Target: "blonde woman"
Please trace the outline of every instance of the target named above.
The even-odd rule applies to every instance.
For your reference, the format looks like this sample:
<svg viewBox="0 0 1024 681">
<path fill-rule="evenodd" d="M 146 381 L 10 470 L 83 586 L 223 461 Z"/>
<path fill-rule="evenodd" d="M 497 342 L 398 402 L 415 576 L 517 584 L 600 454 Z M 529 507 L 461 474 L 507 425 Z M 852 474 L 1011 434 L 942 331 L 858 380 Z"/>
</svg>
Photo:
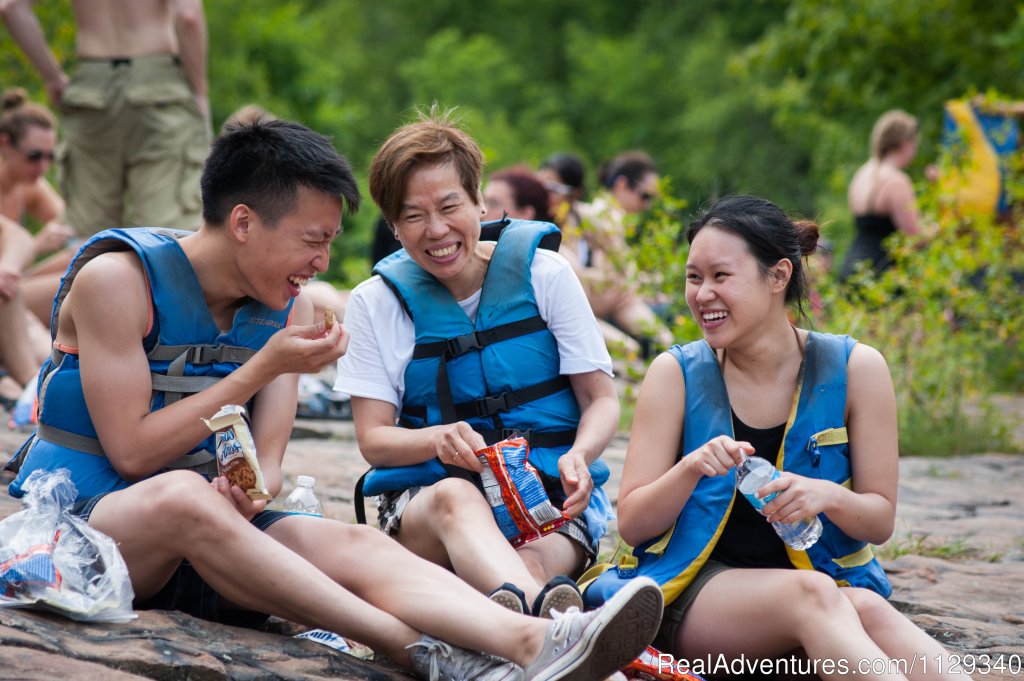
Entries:
<svg viewBox="0 0 1024 681">
<path fill-rule="evenodd" d="M 854 216 L 856 235 L 841 268 L 840 279 L 844 280 L 852 274 L 860 262 L 869 261 L 876 272 L 881 272 L 891 266 L 891 261 L 885 248 L 884 239 L 897 231 L 909 235 L 919 235 L 922 229 L 916 205 L 916 198 L 911 180 L 905 171 L 915 156 L 918 143 L 918 124 L 916 118 L 901 110 L 891 110 L 882 115 L 875 124 L 871 137 L 871 158 L 856 171 L 848 190 L 848 205 Z"/>
</svg>

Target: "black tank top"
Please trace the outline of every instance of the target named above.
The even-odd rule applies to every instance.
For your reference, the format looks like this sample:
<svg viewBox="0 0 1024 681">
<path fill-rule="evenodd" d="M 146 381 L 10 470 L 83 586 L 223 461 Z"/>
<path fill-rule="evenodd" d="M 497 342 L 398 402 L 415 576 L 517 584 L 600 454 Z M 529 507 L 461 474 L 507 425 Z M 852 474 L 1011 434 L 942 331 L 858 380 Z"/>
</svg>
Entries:
<svg viewBox="0 0 1024 681">
<path fill-rule="evenodd" d="M 857 264 L 863 261 L 870 261 L 876 273 L 880 273 L 891 267 L 892 262 L 885 246 L 884 240 L 896 232 L 897 228 L 889 215 L 873 214 L 865 214 L 855 216 L 856 235 L 842 264 L 839 277 L 841 281 L 845 281 L 855 271 Z"/>
<path fill-rule="evenodd" d="M 771 568 L 791 568 L 793 564 L 789 560 L 783 543 L 770 524 L 738 491 L 731 513 L 717 543 L 709 558 L 734 567 Z M 785 423 L 766 429 L 758 429 L 747 426 L 733 412 L 732 416 L 735 440 L 749 442 L 755 449 L 756 455 L 768 460 L 777 466 L 779 453 L 785 431 Z"/>
</svg>

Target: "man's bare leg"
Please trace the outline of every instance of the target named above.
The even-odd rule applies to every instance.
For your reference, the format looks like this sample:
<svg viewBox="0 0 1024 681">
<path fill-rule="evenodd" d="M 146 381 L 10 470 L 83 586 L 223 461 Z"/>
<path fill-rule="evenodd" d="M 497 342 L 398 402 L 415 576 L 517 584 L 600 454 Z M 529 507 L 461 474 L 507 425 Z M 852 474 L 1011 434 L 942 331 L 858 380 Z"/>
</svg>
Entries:
<svg viewBox="0 0 1024 681">
<path fill-rule="evenodd" d="M 188 559 L 200 575 L 222 596 L 237 605 L 309 625 L 327 628 L 366 644 L 404 665 L 410 663 L 406 646 L 417 640 L 421 631 L 459 646 L 491 653 L 524 665 L 537 656 L 547 627 L 544 620 L 519 616 L 493 603 L 447 571 L 419 559 L 376 530 L 319 519 L 283 519 L 263 533 L 244 520 L 230 503 L 200 477 L 190 472 L 172 472 L 139 482 L 98 502 L 89 523 L 118 541 L 139 599 L 154 595 L 166 582 L 182 559 Z M 496 627 L 508 635 L 490 636 Z"/>
</svg>

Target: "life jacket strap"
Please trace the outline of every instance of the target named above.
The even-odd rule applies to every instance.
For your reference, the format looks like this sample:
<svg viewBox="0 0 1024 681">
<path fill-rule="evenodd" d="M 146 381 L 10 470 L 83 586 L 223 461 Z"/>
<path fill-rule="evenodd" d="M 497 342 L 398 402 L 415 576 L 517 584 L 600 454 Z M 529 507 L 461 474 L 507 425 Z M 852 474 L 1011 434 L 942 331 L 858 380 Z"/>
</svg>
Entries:
<svg viewBox="0 0 1024 681">
<path fill-rule="evenodd" d="M 98 439 L 85 436 L 51 426 L 40 422 L 37 426 L 37 436 L 41 439 L 56 445 L 72 449 L 100 457 L 107 457 Z"/>
<path fill-rule="evenodd" d="M 106 458 L 106 455 L 99 440 L 54 427 L 40 422 L 37 427 L 36 435 L 41 440 L 60 446 L 96 456 Z M 188 469 L 204 474 L 216 475 L 217 471 L 215 457 L 209 451 L 201 450 L 192 454 L 183 456 L 169 463 L 165 468 L 171 470 Z"/>
<path fill-rule="evenodd" d="M 152 373 L 153 389 L 165 393 L 164 405 L 168 406 L 180 400 L 183 396 L 199 392 L 214 385 L 219 379 L 206 376 L 184 376 L 186 365 L 205 365 L 223 362 L 243 364 L 257 352 L 249 348 L 225 345 L 157 345 L 146 354 L 151 361 L 170 361 L 166 374 Z"/>
<path fill-rule="evenodd" d="M 466 334 L 440 341 L 417 344 L 414 349 L 413 359 L 422 359 L 435 357 L 446 357 L 450 359 L 474 350 L 479 350 L 489 345 L 546 329 L 546 323 L 539 315 Z"/>
<path fill-rule="evenodd" d="M 455 420 L 459 421 L 475 418 L 484 418 L 507 412 L 521 405 L 571 388 L 571 383 L 567 376 L 561 376 L 514 391 L 506 391 L 453 405 Z M 402 409 L 402 416 L 425 419 L 427 412 L 426 407 L 409 406 Z"/>
<path fill-rule="evenodd" d="M 209 376 L 172 376 L 156 373 L 151 373 L 152 390 L 168 393 L 175 393 L 179 395 L 198 393 L 216 384 L 221 378 Z"/>
<path fill-rule="evenodd" d="M 531 449 L 538 448 L 555 448 L 574 445 L 577 433 L 575 429 L 562 431 L 540 432 L 529 430 L 520 430 L 509 428 L 504 429 L 473 429 L 484 438 L 485 442 L 489 445 L 517 436 L 524 437 Z"/>
<path fill-rule="evenodd" d="M 255 355 L 256 351 L 250 348 L 226 345 L 156 345 L 146 354 L 149 359 L 155 361 L 173 361 L 178 360 L 194 365 L 224 362 L 242 364 Z"/>
</svg>

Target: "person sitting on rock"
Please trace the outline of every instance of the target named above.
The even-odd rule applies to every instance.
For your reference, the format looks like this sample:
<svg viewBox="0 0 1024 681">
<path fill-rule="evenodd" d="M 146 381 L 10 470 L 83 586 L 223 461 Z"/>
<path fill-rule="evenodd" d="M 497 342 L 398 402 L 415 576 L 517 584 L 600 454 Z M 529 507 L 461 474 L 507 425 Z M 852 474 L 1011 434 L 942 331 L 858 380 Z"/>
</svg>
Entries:
<svg viewBox="0 0 1024 681">
<path fill-rule="evenodd" d="M 327 268 L 331 243 L 339 233 L 345 204 L 354 213 L 360 198 L 351 170 L 326 138 L 293 122 L 257 120 L 230 127 L 216 140 L 202 176 L 203 225 L 186 234 L 147 229 L 108 229 L 90 239 L 70 266 L 56 302 L 52 361 L 47 362 L 37 430 L 8 466 L 20 470 L 9 491 L 19 497 L 26 477 L 36 470 L 69 469 L 77 491 L 73 512 L 116 541 L 126 561 L 138 608 L 175 609 L 229 624 L 256 624 L 271 614 L 358 640 L 423 677 L 453 679 L 583 679 L 591 670 L 604 676 L 636 656 L 653 636 L 662 601 L 654 583 L 641 584 L 609 607 L 552 623 L 514 614 L 483 597 L 450 573 L 421 559 L 375 530 L 318 517 L 270 511 L 215 472 L 210 433 L 204 422 L 226 404 L 249 404 L 259 463 L 271 495 L 282 488 L 281 463 L 295 417 L 297 375 L 338 359 L 349 342 L 342 325 L 313 324 L 312 306 L 301 293 L 302 283 Z"/>
<path fill-rule="evenodd" d="M 670 602 L 655 646 L 688 660 L 723 655 L 725 660 L 785 657 L 800 647 L 826 678 L 872 673 L 883 679 L 905 679 L 893 666 L 857 668 L 858 661 L 926 659 L 937 663 L 913 678 L 946 679 L 956 667 L 944 649 L 886 601 L 892 587 L 869 545 L 886 542 L 894 528 L 898 471 L 896 398 L 886 361 L 878 351 L 848 337 L 798 329 L 786 317 L 789 302 L 802 314 L 807 292 L 802 260 L 816 248 L 819 228 L 811 221 L 792 222 L 775 204 L 759 197 L 737 196 L 719 200 L 693 223 L 687 234 L 690 245 L 686 265 L 686 300 L 705 337 L 657 356 L 640 391 L 622 479 L 618 527 L 623 540 L 636 547 L 631 555 L 588 585 L 587 603 L 597 605 L 637 575 L 655 577 Z M 737 467 L 752 453 L 773 462 L 782 473 L 756 490 L 764 515 L 736 491 Z M 784 544 L 770 523 L 793 523 L 817 516 L 823 525 L 819 538 Z"/>
<path fill-rule="evenodd" d="M 344 323 L 351 333 L 349 352 L 340 360 L 335 388 L 351 395 L 357 439 L 363 456 L 377 469 L 406 469 L 379 497 L 380 527 L 415 553 L 449 569 L 508 608 L 541 615 L 583 605 L 569 575 L 577 575 L 592 561 L 607 526 L 608 497 L 600 486 L 609 469 L 599 458 L 617 430 L 619 410 L 610 357 L 580 284 L 567 261 L 554 251 L 537 248 L 544 236 L 558 233 L 554 224 L 511 219 L 497 241 L 481 241 L 481 219 L 487 210 L 480 187 L 484 159 L 476 142 L 446 115 L 434 111 L 392 133 L 371 163 L 370 192 L 405 249 L 378 263 L 373 277 L 354 288 Z M 549 500 L 572 518 L 556 531 L 514 548 L 500 529 L 480 488 L 482 465 L 474 453 L 515 431 L 528 434 L 530 460 L 540 473 Z M 457 351 L 434 352 L 471 337 L 485 339 Z"/>
</svg>

